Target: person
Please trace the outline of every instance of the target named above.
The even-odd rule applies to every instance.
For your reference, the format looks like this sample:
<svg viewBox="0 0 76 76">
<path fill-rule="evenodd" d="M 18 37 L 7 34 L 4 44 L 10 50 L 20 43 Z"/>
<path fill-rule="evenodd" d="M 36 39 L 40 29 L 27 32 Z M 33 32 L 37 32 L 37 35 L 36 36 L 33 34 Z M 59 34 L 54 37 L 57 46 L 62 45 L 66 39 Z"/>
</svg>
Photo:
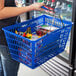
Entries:
<svg viewBox="0 0 76 76">
<path fill-rule="evenodd" d="M 17 76 L 18 69 L 19 67 L 19 62 L 13 60 L 10 55 L 8 47 L 6 41 L 4 34 L 4 31 L 3 33 L 2 28 L 7 26 L 15 24 L 15 22 L 17 18 L 17 16 L 23 13 L 28 12 L 34 10 L 42 11 L 44 10 L 40 7 L 44 5 L 44 3 L 35 3 L 28 6 L 22 7 L 16 7 L 15 2 L 15 0 L 0 0 L 0 76 Z"/>
</svg>

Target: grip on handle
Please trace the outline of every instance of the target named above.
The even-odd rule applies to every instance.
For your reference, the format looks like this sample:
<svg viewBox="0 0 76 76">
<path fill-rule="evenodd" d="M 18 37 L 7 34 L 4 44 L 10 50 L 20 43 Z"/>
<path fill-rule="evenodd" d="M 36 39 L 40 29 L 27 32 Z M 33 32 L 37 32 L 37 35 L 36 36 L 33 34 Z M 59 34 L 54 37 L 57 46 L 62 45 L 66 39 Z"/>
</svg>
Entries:
<svg viewBox="0 0 76 76">
<path fill-rule="evenodd" d="M 49 9 L 44 6 L 42 6 L 40 7 L 46 10 L 47 10 Z"/>
</svg>

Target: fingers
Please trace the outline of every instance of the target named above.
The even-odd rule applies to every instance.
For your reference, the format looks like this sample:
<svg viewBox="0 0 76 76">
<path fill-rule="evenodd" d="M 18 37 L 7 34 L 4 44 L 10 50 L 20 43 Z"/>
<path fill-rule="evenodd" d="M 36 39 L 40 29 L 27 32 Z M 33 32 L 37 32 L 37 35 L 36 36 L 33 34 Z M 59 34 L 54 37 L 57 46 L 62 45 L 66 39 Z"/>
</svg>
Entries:
<svg viewBox="0 0 76 76">
<path fill-rule="evenodd" d="M 43 7 L 45 5 L 43 1 L 41 4 Z"/>
<path fill-rule="evenodd" d="M 46 5 L 42 2 L 42 3 L 39 4 L 42 6 Z"/>
<path fill-rule="evenodd" d="M 42 8 L 37 9 L 40 11 L 44 11 L 44 9 Z"/>
<path fill-rule="evenodd" d="M 46 9 L 40 8 L 40 11 L 44 11 Z M 44 6 L 45 5 L 42 1 L 41 5 Z"/>
<path fill-rule="evenodd" d="M 41 3 L 35 3 L 31 5 L 33 8 L 33 10 L 44 11 L 43 7 L 42 9 L 41 7 L 45 5 L 43 2 Z"/>
</svg>

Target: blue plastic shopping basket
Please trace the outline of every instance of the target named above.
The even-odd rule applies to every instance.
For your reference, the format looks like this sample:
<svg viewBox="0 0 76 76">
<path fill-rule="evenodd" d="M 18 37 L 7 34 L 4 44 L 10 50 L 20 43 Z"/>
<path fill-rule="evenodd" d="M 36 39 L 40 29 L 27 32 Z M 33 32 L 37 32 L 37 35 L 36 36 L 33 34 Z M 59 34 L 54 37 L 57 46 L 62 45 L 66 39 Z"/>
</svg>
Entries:
<svg viewBox="0 0 76 76">
<path fill-rule="evenodd" d="M 2 28 L 3 32 L 4 31 L 6 38 L 9 49 L 12 59 L 13 59 L 26 65 L 33 69 L 39 66 L 45 62 L 53 57 L 57 56 L 60 53 L 64 51 L 68 37 L 72 26 L 72 22 L 66 21 L 63 20 L 64 26 L 62 24 L 61 20 L 56 18 L 51 17 L 46 15 L 41 15 L 43 16 L 40 16 L 36 18 L 20 23 L 6 27 Z M 31 27 L 31 31 L 33 32 L 36 30 L 33 28 L 39 25 L 44 25 L 53 26 L 58 28 L 60 28 L 52 32 L 48 33 L 40 38 L 34 41 L 28 39 L 17 34 L 15 34 L 15 30 L 23 31 L 23 32 L 29 27 Z M 54 22 L 52 21 L 54 20 Z M 52 23 L 53 22 L 53 25 Z"/>
</svg>

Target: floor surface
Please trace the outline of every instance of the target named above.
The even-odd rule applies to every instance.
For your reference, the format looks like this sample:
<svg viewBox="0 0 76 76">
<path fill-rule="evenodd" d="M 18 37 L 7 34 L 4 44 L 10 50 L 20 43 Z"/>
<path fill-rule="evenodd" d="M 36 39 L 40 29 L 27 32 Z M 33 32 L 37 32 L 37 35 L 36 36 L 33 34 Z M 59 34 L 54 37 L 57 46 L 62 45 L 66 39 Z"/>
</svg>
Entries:
<svg viewBox="0 0 76 76">
<path fill-rule="evenodd" d="M 24 65 L 25 64 L 20 64 L 18 75 L 19 76 L 50 76 L 46 73 L 39 67 L 35 69 L 31 69 Z"/>
</svg>

